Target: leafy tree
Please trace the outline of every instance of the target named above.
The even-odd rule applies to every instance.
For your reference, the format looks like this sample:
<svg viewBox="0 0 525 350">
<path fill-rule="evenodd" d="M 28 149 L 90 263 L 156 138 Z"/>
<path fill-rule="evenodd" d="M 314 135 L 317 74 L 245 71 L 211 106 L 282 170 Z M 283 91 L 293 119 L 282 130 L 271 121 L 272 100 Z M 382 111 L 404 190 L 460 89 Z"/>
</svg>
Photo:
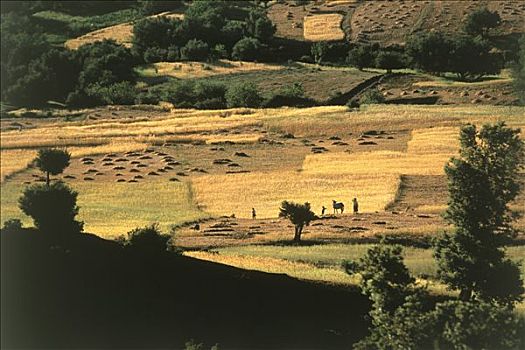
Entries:
<svg viewBox="0 0 525 350">
<path fill-rule="evenodd" d="M 273 23 L 268 17 L 265 9 L 255 7 L 250 10 L 247 18 L 246 19 L 246 25 L 247 33 L 251 36 L 259 40 L 264 43 L 268 43 L 273 37 L 276 31 L 276 27 Z"/>
<path fill-rule="evenodd" d="M 471 79 L 476 80 L 487 74 L 498 74 L 502 66 L 503 60 L 499 54 L 491 52 L 491 45 L 486 41 L 480 38 L 476 38 L 469 36 L 460 36 L 452 39 L 453 48 L 449 61 L 448 70 L 457 74 L 460 79 Z"/>
<path fill-rule="evenodd" d="M 375 60 L 377 68 L 386 69 L 387 73 L 391 73 L 393 69 L 398 69 L 406 67 L 405 58 L 401 53 L 393 51 L 380 51 Z"/>
<path fill-rule="evenodd" d="M 246 22 L 239 20 L 228 20 L 221 30 L 221 34 L 222 40 L 228 47 L 230 49 L 240 40 L 243 38 L 246 32 Z"/>
<path fill-rule="evenodd" d="M 465 32 L 471 35 L 479 35 L 483 37 L 487 37 L 490 29 L 495 28 L 501 24 L 501 18 L 497 11 L 492 12 L 485 7 L 476 10 L 469 14 L 464 24 L 464 28 Z"/>
<path fill-rule="evenodd" d="M 142 228 L 137 228 L 127 233 L 128 239 L 127 245 L 132 248 L 139 250 L 143 252 L 152 253 L 156 253 L 166 251 L 168 246 L 168 242 L 171 237 L 165 234 L 162 234 L 157 224 L 153 224 Z"/>
<path fill-rule="evenodd" d="M 345 262 L 344 266 L 348 274 L 360 274 L 361 280 L 359 285 L 362 292 L 371 300 L 372 304 L 370 315 L 372 322 L 369 336 L 354 345 L 354 349 L 405 349 L 428 348 L 433 335 L 432 326 L 429 322 L 430 318 L 423 305 L 424 291 L 415 286 L 415 279 L 410 274 L 403 261 L 402 248 L 397 245 L 388 245 L 383 242 L 369 249 L 365 255 L 357 262 Z"/>
<path fill-rule="evenodd" d="M 284 87 L 279 93 L 280 95 L 288 97 L 301 98 L 305 97 L 305 91 L 303 86 L 301 82 L 296 82 L 292 84 Z"/>
<path fill-rule="evenodd" d="M 179 0 L 160 1 L 158 0 L 153 1 L 151 0 L 137 0 L 137 6 L 138 10 L 144 15 L 148 15 L 181 9 L 184 5 L 184 2 Z"/>
<path fill-rule="evenodd" d="M 141 20 L 134 24 L 133 29 L 133 51 L 139 56 L 144 58 L 145 53 L 150 49 L 167 49 L 171 46 L 183 47 L 190 38 L 191 33 L 187 25 L 179 19 L 165 17 L 164 15 L 160 17 L 146 18 Z M 151 62 L 149 59 L 147 62 Z"/>
<path fill-rule="evenodd" d="M 63 172 L 65 168 L 69 166 L 71 157 L 70 153 L 64 150 L 58 149 L 53 149 L 47 148 L 45 149 L 40 149 L 35 160 L 35 164 L 41 171 L 46 173 L 46 185 L 49 186 L 50 184 L 50 175 L 57 175 Z"/>
<path fill-rule="evenodd" d="M 75 217 L 78 213 L 79 209 L 76 204 L 78 193 L 74 191 L 65 184 L 61 182 L 55 182 L 49 185 L 36 184 L 26 188 L 19 200 L 19 207 L 24 213 L 32 218 L 36 227 L 42 232 L 48 234 L 69 234 L 82 232 L 83 227 L 83 223 L 75 220 Z"/>
<path fill-rule="evenodd" d="M 261 44 L 258 39 L 249 37 L 245 37 L 237 42 L 234 46 L 232 50 L 232 57 L 238 60 L 253 61 L 258 59 L 261 54 Z"/>
<path fill-rule="evenodd" d="M 525 104 L 525 35 L 522 35 L 520 41 L 520 46 L 519 57 L 517 61 L 514 65 L 512 71 L 513 74 L 515 91 L 521 100 L 522 103 Z"/>
<path fill-rule="evenodd" d="M 447 71 L 449 64 L 451 54 L 454 48 L 450 39 L 440 32 L 431 32 L 424 34 L 418 34 L 409 38 L 406 45 L 406 51 L 411 60 L 414 67 L 422 70 L 436 74 L 440 74 Z"/>
<path fill-rule="evenodd" d="M 366 67 L 374 67 L 377 53 L 380 47 L 376 44 L 371 45 L 361 45 L 357 46 L 350 50 L 346 59 L 347 63 L 361 70 Z"/>
<path fill-rule="evenodd" d="M 440 332 L 438 340 L 440 346 L 437 348 L 472 349 L 518 349 L 522 345 L 520 336 L 525 328 L 525 324 L 519 316 L 515 314 L 511 308 L 499 306 L 491 303 L 479 302 L 448 301 L 446 302 L 438 303 L 435 310 L 431 313 L 432 322 Z"/>
<path fill-rule="evenodd" d="M 208 44 L 200 40 L 196 39 L 192 39 L 187 42 L 185 46 L 181 48 L 180 53 L 182 60 L 199 61 L 204 61 L 208 59 L 210 52 Z"/>
<path fill-rule="evenodd" d="M 315 213 L 312 212 L 311 208 L 310 203 L 307 202 L 303 204 L 295 203 L 293 202 L 283 201 L 280 208 L 279 217 L 284 218 L 288 218 L 295 227 L 294 240 L 296 242 L 300 242 L 302 233 L 304 226 L 308 226 L 310 222 L 316 218 Z"/>
<path fill-rule="evenodd" d="M 311 54 L 316 64 L 321 64 L 324 58 L 327 53 L 329 47 L 328 43 L 321 41 L 322 42 L 317 42 L 312 45 L 311 48 Z"/>
<path fill-rule="evenodd" d="M 509 303 L 521 300 L 524 291 L 523 282 L 520 277 L 519 265 L 506 258 L 503 245 L 508 238 L 513 236 L 515 232 L 511 224 L 516 215 L 508 208 L 508 203 L 515 199 L 520 190 L 519 171 L 524 168 L 525 160 L 524 142 L 519 138 L 520 131 L 506 127 L 505 123 L 498 123 L 494 125 L 484 125 L 479 131 L 474 125 L 467 125 L 460 130 L 460 158 L 452 158 L 445 168 L 449 183 L 449 206 L 444 217 L 457 228 L 453 235 L 445 234 L 437 241 L 435 255 L 438 265 L 438 275 L 450 288 L 459 289 L 461 299 L 467 301 L 476 299 Z"/>
<path fill-rule="evenodd" d="M 263 99 L 260 95 L 256 85 L 253 83 L 239 83 L 229 87 L 226 93 L 226 99 L 228 108 L 237 107 L 250 107 L 255 108 L 260 106 L 263 100 Z"/>
<path fill-rule="evenodd" d="M 137 94 L 137 90 L 134 85 L 134 84 L 127 81 L 122 81 L 109 85 L 102 85 L 98 83 L 90 85 L 86 90 L 87 94 L 93 99 L 107 105 L 130 105 L 134 103 Z"/>
</svg>

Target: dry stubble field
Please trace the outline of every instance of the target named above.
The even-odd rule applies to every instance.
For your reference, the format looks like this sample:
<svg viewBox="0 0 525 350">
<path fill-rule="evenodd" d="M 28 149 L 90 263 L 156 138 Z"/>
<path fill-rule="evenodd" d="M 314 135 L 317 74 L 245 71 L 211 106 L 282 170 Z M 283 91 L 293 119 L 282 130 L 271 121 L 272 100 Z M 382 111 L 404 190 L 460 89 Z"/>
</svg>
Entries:
<svg viewBox="0 0 525 350">
<path fill-rule="evenodd" d="M 17 209 L 17 199 L 26 185 L 43 181 L 42 173 L 28 165 L 39 147 L 56 146 L 67 148 L 74 156 L 71 165 L 60 178 L 79 192 L 80 219 L 85 221 L 85 230 L 109 238 L 122 235 L 135 227 L 157 222 L 165 232 L 176 225 L 175 244 L 191 249 L 214 249 L 215 253 L 198 252 L 187 253 L 197 257 L 242 267 L 285 273 L 301 278 L 320 280 L 332 283 L 356 283 L 345 275 L 336 262 L 318 258 L 300 258 L 305 247 L 282 247 L 290 239 L 293 229 L 287 221 L 276 218 L 281 200 L 309 201 L 318 214 L 323 204 L 330 209 L 331 199 L 346 202 L 348 211 L 353 196 L 360 200 L 362 214 L 328 215 L 305 229 L 304 239 L 314 245 L 309 251 L 325 256 L 344 255 L 358 242 L 372 242 L 379 235 L 421 238 L 450 229 L 439 215 L 446 207 L 446 181 L 443 171 L 444 164 L 458 149 L 457 134 L 460 126 L 467 122 L 480 124 L 504 120 L 509 126 L 525 128 L 523 107 L 470 106 L 393 106 L 373 105 L 351 112 L 345 107 L 332 107 L 265 109 L 236 109 L 213 111 L 178 110 L 137 107 L 132 108 L 116 107 L 81 111 L 81 117 L 67 122 L 62 118 L 1 120 L 1 219 L 20 218 L 28 226 L 32 222 Z M 428 277 L 432 275 L 431 259 L 428 250 L 408 250 L 407 257 L 414 272 Z M 525 257 L 523 247 L 512 248 L 511 255 L 516 259 Z M 522 211 L 525 195 L 521 195 L 514 207 Z M 200 230 L 193 230 L 188 222 L 200 221 Z M 257 221 L 250 219 L 252 206 L 258 213 Z M 517 226 L 524 229 L 525 221 L 521 219 Z M 435 284 L 434 290 L 443 291 L 442 286 Z M 349 258 L 360 254 L 352 251 Z"/>
</svg>

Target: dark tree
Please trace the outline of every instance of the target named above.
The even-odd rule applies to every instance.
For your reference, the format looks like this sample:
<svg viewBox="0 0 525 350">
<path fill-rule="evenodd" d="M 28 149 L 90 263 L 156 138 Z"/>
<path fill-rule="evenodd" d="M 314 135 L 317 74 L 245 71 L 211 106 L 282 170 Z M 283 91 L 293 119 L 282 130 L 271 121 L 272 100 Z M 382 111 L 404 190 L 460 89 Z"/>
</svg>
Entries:
<svg viewBox="0 0 525 350">
<path fill-rule="evenodd" d="M 490 29 L 495 28 L 501 24 L 501 18 L 497 11 L 492 12 L 484 7 L 476 10 L 469 14 L 465 22 L 464 27 L 465 32 L 471 35 L 480 35 L 483 37 L 487 37 Z"/>
<path fill-rule="evenodd" d="M 35 160 L 35 165 L 42 171 L 46 173 L 46 185 L 49 186 L 50 184 L 50 175 L 57 175 L 63 172 L 65 168 L 69 166 L 71 157 L 70 153 L 64 150 L 58 149 L 40 149 Z"/>
<path fill-rule="evenodd" d="M 308 226 L 310 222 L 316 218 L 315 213 L 311 210 L 310 203 L 307 202 L 303 204 L 295 203 L 293 202 L 283 201 L 280 208 L 279 217 L 283 218 L 287 218 L 291 221 L 295 228 L 294 241 L 296 242 L 300 242 L 302 233 L 304 226 Z"/>
<path fill-rule="evenodd" d="M 19 207 L 24 213 L 32 218 L 36 227 L 43 233 L 56 235 L 80 233 L 83 228 L 83 223 L 75 220 L 75 217 L 78 213 L 79 209 L 76 204 L 78 193 L 74 191 L 65 184 L 61 182 L 55 182 L 49 185 L 38 184 L 27 187 L 23 193 L 19 200 Z"/>
<path fill-rule="evenodd" d="M 447 71 L 451 55 L 453 51 L 453 44 L 451 40 L 441 32 L 431 32 L 426 34 L 420 34 L 411 36 L 407 42 L 406 49 L 407 54 L 410 58 L 413 66 L 419 69 L 436 74 L 440 74 Z"/>
<path fill-rule="evenodd" d="M 514 81 L 514 88 L 522 103 L 525 104 L 525 35 L 522 35 L 520 41 L 520 47 L 519 56 L 517 61 L 514 65 L 512 70 Z"/>
<path fill-rule="evenodd" d="M 448 71 L 456 74 L 460 79 L 467 80 L 477 80 L 485 75 L 492 74 L 498 74 L 503 66 L 503 60 L 500 54 L 491 52 L 492 48 L 490 44 L 485 40 L 468 36 L 452 37 L 452 42 L 453 50 L 449 59 Z"/>
<path fill-rule="evenodd" d="M 386 69 L 387 73 L 391 73 L 393 69 L 400 69 L 406 67 L 406 59 L 401 53 L 393 51 L 380 51 L 375 60 L 377 68 Z"/>
<path fill-rule="evenodd" d="M 353 66 L 361 70 L 366 67 L 374 67 L 376 62 L 376 58 L 379 47 L 376 43 L 371 45 L 360 45 L 353 48 L 349 51 L 347 56 L 346 61 L 349 65 Z"/>
<path fill-rule="evenodd" d="M 256 38 L 264 43 L 268 43 L 272 39 L 274 34 L 276 30 L 276 27 L 273 23 L 267 16 L 266 10 L 256 7 L 251 9 L 246 20 L 246 25 L 247 31 L 249 35 Z"/>
<path fill-rule="evenodd" d="M 524 289 L 520 274 L 519 265 L 505 257 L 504 243 L 516 233 L 511 225 L 515 215 L 508 207 L 509 202 L 515 199 L 520 190 L 519 173 L 524 167 L 525 161 L 524 143 L 519 136 L 520 131 L 506 127 L 503 122 L 493 125 L 485 125 L 478 131 L 474 125 L 468 125 L 462 128 L 460 134 L 460 158 L 453 158 L 445 168 L 449 183 L 449 206 L 444 217 L 457 228 L 454 234 L 446 234 L 437 241 L 435 255 L 438 265 L 438 275 L 451 289 L 459 289 L 461 299 L 467 301 L 477 299 L 510 303 L 521 300 Z"/>
</svg>

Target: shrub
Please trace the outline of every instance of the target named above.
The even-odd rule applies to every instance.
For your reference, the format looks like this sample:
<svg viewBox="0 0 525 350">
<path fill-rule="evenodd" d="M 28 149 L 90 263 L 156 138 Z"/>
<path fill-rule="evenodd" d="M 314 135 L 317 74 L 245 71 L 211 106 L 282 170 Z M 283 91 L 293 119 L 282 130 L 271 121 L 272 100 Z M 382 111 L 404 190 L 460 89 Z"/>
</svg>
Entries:
<svg viewBox="0 0 525 350">
<path fill-rule="evenodd" d="M 137 228 L 127 233 L 128 239 L 127 245 L 130 247 L 143 252 L 154 253 L 163 252 L 167 250 L 168 244 L 169 239 L 170 241 L 170 235 L 162 234 L 159 229 L 158 224 L 154 224 L 141 228 Z"/>
<path fill-rule="evenodd" d="M 95 84 L 91 86 L 87 89 L 87 93 L 92 96 L 101 101 L 105 104 L 113 105 L 117 104 L 122 105 L 130 105 L 134 103 L 137 93 L 135 86 L 131 83 L 127 81 L 123 81 L 121 82 L 115 83 L 108 86 L 102 86 L 99 84 Z"/>
<path fill-rule="evenodd" d="M 195 107 L 201 109 L 221 109 L 226 107 L 226 86 L 223 84 L 215 82 L 202 81 L 195 83 L 193 90 L 195 103 Z"/>
<path fill-rule="evenodd" d="M 2 230 L 5 232 L 19 232 L 23 227 L 22 222 L 18 219 L 9 219 L 5 221 Z"/>
<path fill-rule="evenodd" d="M 358 109 L 360 106 L 360 104 L 358 100 L 354 98 L 352 98 L 347 102 L 346 106 L 351 109 Z"/>
<path fill-rule="evenodd" d="M 208 59 L 210 52 L 208 44 L 200 40 L 196 39 L 192 39 L 187 42 L 185 46 L 180 49 L 180 55 L 182 60 L 197 61 L 204 61 Z"/>
<path fill-rule="evenodd" d="M 153 63 L 157 62 L 166 61 L 167 60 L 168 52 L 167 50 L 162 48 L 156 47 L 152 46 L 154 47 L 151 47 L 147 48 L 143 54 L 143 58 L 146 63 Z"/>
<path fill-rule="evenodd" d="M 259 40 L 254 38 L 249 37 L 245 37 L 237 42 L 234 46 L 232 50 L 232 58 L 239 60 L 251 61 L 256 60 L 261 54 L 260 49 L 261 51 L 261 44 Z"/>
<path fill-rule="evenodd" d="M 48 234 L 70 234 L 82 232 L 83 227 L 83 223 L 75 220 L 75 217 L 78 213 L 79 209 L 76 203 L 78 193 L 74 191 L 65 184 L 61 182 L 56 182 L 49 185 L 37 184 L 27 187 L 23 193 L 19 200 L 19 207 L 24 213 L 32 218 L 36 227 L 42 232 Z"/>
<path fill-rule="evenodd" d="M 308 55 L 304 55 L 300 57 L 299 61 L 306 63 L 314 63 L 314 61 L 312 57 Z"/>
<path fill-rule="evenodd" d="M 175 62 L 181 60 L 180 49 L 178 46 L 172 45 L 168 47 L 166 60 L 170 62 Z"/>
<path fill-rule="evenodd" d="M 316 64 L 321 64 L 329 48 L 329 45 L 325 42 L 315 42 L 311 47 L 311 55 L 313 59 Z"/>
<path fill-rule="evenodd" d="M 384 103 L 385 100 L 383 95 L 377 90 L 377 89 L 373 88 L 364 92 L 360 99 L 360 104 L 379 104 Z"/>
<path fill-rule="evenodd" d="M 226 93 L 226 99 L 228 108 L 237 107 L 259 107 L 263 100 L 258 91 L 257 86 L 253 83 L 238 83 L 230 87 Z"/>
<path fill-rule="evenodd" d="M 522 35 L 520 41 L 520 49 L 518 58 L 517 62 L 513 66 L 512 73 L 514 80 L 514 90 L 520 98 L 522 104 L 525 104 L 525 35 Z"/>
</svg>

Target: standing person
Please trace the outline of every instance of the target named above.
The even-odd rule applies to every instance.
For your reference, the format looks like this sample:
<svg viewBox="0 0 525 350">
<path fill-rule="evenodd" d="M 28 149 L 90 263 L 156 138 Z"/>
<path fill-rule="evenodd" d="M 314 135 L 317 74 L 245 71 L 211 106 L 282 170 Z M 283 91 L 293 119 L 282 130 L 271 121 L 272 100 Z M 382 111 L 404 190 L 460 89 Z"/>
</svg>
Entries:
<svg viewBox="0 0 525 350">
<path fill-rule="evenodd" d="M 324 216 L 325 212 L 327 208 L 324 206 L 322 206 L 322 211 L 321 216 Z"/>
<path fill-rule="evenodd" d="M 357 199 L 358 198 L 353 198 L 352 203 L 353 201 L 353 213 L 356 214 L 357 214 L 359 209 L 359 205 Z"/>
<path fill-rule="evenodd" d="M 254 208 L 252 208 L 252 219 L 256 219 L 256 212 Z"/>
</svg>

